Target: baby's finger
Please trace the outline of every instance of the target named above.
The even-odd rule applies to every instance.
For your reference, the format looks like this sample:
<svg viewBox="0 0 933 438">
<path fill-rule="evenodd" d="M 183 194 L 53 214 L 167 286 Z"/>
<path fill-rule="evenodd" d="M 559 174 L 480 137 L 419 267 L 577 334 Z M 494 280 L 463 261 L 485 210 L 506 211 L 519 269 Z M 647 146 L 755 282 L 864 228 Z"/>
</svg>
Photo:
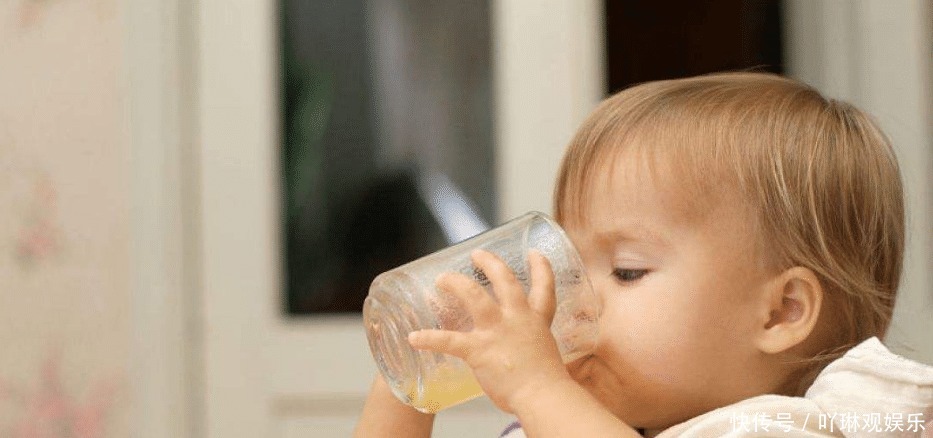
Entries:
<svg viewBox="0 0 933 438">
<path fill-rule="evenodd" d="M 494 292 L 499 301 L 500 305 L 506 308 L 522 308 L 527 306 L 527 299 L 523 287 L 516 278 L 511 268 L 497 256 L 490 252 L 482 250 L 477 250 L 472 252 L 471 257 L 475 266 L 483 271 L 491 283 Z"/>
<path fill-rule="evenodd" d="M 457 273 L 447 273 L 439 276 L 436 282 L 436 286 L 443 291 L 457 298 L 463 307 L 469 312 L 473 319 L 474 326 L 483 326 L 496 322 L 501 314 L 498 306 L 489 294 L 486 289 L 465 275 Z"/>
<path fill-rule="evenodd" d="M 469 354 L 470 348 L 466 333 L 454 331 L 427 329 L 410 332 L 408 336 L 409 344 L 414 348 L 420 350 L 427 350 L 434 351 L 451 355 L 464 359 Z"/>
<path fill-rule="evenodd" d="M 528 300 L 530 307 L 550 324 L 553 319 L 556 307 L 555 286 L 554 274 L 549 260 L 542 254 L 538 251 L 533 249 L 529 253 L 528 258 L 530 266 L 531 288 Z"/>
</svg>

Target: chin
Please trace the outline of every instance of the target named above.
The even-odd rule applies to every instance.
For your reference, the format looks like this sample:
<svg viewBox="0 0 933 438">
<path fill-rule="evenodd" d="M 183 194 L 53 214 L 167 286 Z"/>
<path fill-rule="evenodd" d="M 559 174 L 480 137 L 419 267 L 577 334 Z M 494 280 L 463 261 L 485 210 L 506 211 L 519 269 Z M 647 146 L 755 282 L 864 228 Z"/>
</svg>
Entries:
<svg viewBox="0 0 933 438">
<path fill-rule="evenodd" d="M 573 379 L 600 403 L 608 411 L 631 427 L 638 429 L 651 429 L 662 430 L 679 423 L 679 421 L 675 421 L 671 412 L 664 413 L 651 410 L 659 407 L 644 406 L 643 401 L 628 399 L 619 395 L 626 392 L 621 389 L 623 383 L 614 378 L 610 378 L 608 382 L 600 373 L 601 364 L 596 356 L 586 356 L 573 362 L 567 364 L 567 369 Z"/>
<path fill-rule="evenodd" d="M 599 367 L 598 360 L 594 355 L 589 355 L 567 364 L 567 369 L 573 379 L 611 413 L 626 423 L 633 427 L 641 427 L 632 423 L 629 413 L 622 408 L 627 404 L 618 397 L 619 392 L 611 390 L 607 391 L 605 387 L 599 384 L 599 380 L 598 376 L 594 376 L 595 369 Z"/>
</svg>

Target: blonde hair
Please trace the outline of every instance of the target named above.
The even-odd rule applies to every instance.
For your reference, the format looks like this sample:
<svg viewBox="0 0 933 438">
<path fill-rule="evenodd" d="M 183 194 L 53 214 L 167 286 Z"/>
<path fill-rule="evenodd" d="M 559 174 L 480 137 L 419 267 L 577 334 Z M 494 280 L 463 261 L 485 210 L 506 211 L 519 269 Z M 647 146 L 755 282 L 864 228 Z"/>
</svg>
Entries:
<svg viewBox="0 0 933 438">
<path fill-rule="evenodd" d="M 767 242 L 768 256 L 780 269 L 803 265 L 816 273 L 826 294 L 824 310 L 842 325 L 824 351 L 812 359 L 804 390 L 823 366 L 862 340 L 884 335 L 890 321 L 902 267 L 905 226 L 903 190 L 895 155 L 886 137 L 867 115 L 848 103 L 826 98 L 811 87 L 787 78 L 765 73 L 722 73 L 690 78 L 646 83 L 619 92 L 602 103 L 589 117 L 572 140 L 560 168 L 555 193 L 555 218 L 561 223 L 583 215 L 593 166 L 614 159 L 622 149 L 636 148 L 656 158 L 661 154 L 692 194 L 698 208 L 724 187 L 734 187 L 755 213 L 763 242 Z"/>
</svg>

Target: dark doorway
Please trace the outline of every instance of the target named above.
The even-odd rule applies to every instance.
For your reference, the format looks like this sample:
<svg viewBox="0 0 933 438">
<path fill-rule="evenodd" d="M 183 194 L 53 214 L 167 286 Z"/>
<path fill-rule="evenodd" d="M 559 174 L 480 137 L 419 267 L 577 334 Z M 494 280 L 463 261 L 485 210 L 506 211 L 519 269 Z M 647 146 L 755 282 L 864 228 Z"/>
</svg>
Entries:
<svg viewBox="0 0 933 438">
<path fill-rule="evenodd" d="M 783 73 L 782 49 L 781 0 L 730 0 L 708 1 L 679 0 L 675 1 L 607 0 L 605 4 L 606 18 L 607 92 L 612 93 L 631 85 L 647 81 L 690 76 L 714 72 L 752 69 L 777 73 Z"/>
</svg>

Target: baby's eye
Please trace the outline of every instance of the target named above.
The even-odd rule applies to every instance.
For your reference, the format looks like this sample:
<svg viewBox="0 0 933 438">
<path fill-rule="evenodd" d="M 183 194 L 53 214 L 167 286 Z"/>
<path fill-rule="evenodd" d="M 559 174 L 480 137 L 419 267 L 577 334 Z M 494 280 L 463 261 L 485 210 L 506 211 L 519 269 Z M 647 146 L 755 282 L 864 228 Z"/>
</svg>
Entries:
<svg viewBox="0 0 933 438">
<path fill-rule="evenodd" d="M 640 279 L 649 272 L 645 269 L 632 269 L 614 268 L 612 275 L 618 280 L 624 283 L 628 283 L 636 281 Z"/>
</svg>

